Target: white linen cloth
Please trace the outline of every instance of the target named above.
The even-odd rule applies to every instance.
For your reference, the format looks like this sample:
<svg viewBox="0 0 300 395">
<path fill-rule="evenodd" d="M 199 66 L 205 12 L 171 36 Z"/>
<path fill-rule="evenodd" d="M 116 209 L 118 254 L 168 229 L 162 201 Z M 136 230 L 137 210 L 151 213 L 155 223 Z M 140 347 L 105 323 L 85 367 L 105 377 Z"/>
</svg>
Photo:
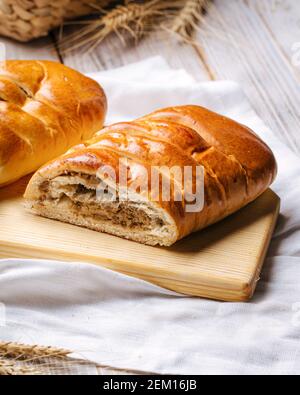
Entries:
<svg viewBox="0 0 300 395">
<path fill-rule="evenodd" d="M 183 70 L 171 70 L 162 58 L 154 58 L 119 69 L 91 75 L 105 86 L 109 101 L 109 114 L 107 123 L 135 118 L 163 106 L 186 104 L 200 104 L 233 118 L 253 128 L 274 150 L 279 164 L 279 176 L 273 188 L 282 199 L 282 213 L 255 296 L 250 303 L 223 303 L 181 296 L 139 280 L 83 263 L 66 263 L 38 261 L 10 260 L 0 262 L 0 339 L 57 346 L 70 349 L 91 360 L 116 367 L 163 373 L 194 374 L 298 374 L 300 367 L 300 212 L 299 206 L 300 190 L 300 159 L 274 137 L 270 131 L 252 110 L 243 92 L 236 83 L 227 81 L 198 83 Z"/>
</svg>

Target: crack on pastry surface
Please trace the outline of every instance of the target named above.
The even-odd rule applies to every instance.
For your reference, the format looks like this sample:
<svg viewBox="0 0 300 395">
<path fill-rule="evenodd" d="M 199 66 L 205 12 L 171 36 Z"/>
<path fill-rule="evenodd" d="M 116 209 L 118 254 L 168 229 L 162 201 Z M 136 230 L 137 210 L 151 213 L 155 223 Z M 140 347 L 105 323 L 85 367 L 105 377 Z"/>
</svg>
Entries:
<svg viewBox="0 0 300 395">
<path fill-rule="evenodd" d="M 225 187 L 212 167 L 204 161 L 199 160 L 199 155 L 215 148 L 207 144 L 196 131 L 185 126 L 180 125 L 175 122 L 170 122 L 168 126 L 165 121 L 157 120 L 145 121 L 142 120 L 130 123 L 117 124 L 107 128 L 97 133 L 95 137 L 90 143 L 95 147 L 102 147 L 113 152 L 121 152 L 128 157 L 137 160 L 147 160 L 154 166 L 160 164 L 159 155 L 164 156 L 164 152 L 172 152 L 172 156 L 168 160 L 168 165 L 171 167 L 184 162 L 186 166 L 196 167 L 197 163 L 203 166 L 206 173 L 206 177 L 210 179 L 210 184 L 215 183 L 215 188 L 217 191 L 219 200 L 223 202 L 224 206 L 224 212 L 226 209 L 227 195 Z M 146 150 L 147 144 L 147 139 L 150 142 L 160 144 L 161 148 L 158 156 L 157 152 L 151 153 L 151 148 Z M 206 203 L 209 205 L 212 200 L 207 196 Z M 130 147 L 130 140 L 135 144 L 133 148 Z M 178 139 L 182 144 L 178 145 Z M 139 147 L 139 153 L 137 153 L 137 147 Z M 126 148 L 123 147 L 126 142 Z"/>
<path fill-rule="evenodd" d="M 73 149 L 37 172 L 28 186 L 25 196 L 32 211 L 40 215 L 151 245 L 169 246 L 192 233 L 200 230 L 225 218 L 253 201 L 265 191 L 275 178 L 277 169 L 276 161 L 272 152 L 259 138 L 246 127 L 215 113 L 197 106 L 184 106 L 160 110 L 135 121 L 115 124 L 100 131 L 89 141 Z M 200 165 L 204 171 L 204 206 L 191 212 L 187 210 L 186 188 L 181 188 L 181 201 L 177 201 L 171 193 L 171 199 L 167 201 L 163 199 L 161 187 L 157 201 L 152 201 L 151 181 L 153 168 L 160 168 L 160 174 L 170 182 L 173 192 L 179 184 L 177 177 L 171 172 L 166 172 L 162 169 L 179 168 L 183 174 L 187 167 L 192 168 L 192 178 L 188 182 L 194 192 L 197 185 L 196 170 Z M 98 170 L 103 166 L 108 166 L 116 172 L 116 191 L 118 191 L 120 179 L 119 162 L 124 158 L 128 159 L 130 173 L 128 177 L 129 187 L 141 179 L 150 185 L 146 194 L 135 190 L 125 202 L 118 198 L 110 202 L 99 200 L 96 191 L 100 180 Z"/>
<path fill-rule="evenodd" d="M 104 92 L 98 83 L 71 69 L 59 63 L 48 61 L 29 61 L 9 60 L 0 63 L 0 187 L 8 184 L 26 175 L 35 171 L 44 164 L 64 153 L 73 146 L 92 137 L 95 132 L 103 127 L 107 104 Z"/>
</svg>

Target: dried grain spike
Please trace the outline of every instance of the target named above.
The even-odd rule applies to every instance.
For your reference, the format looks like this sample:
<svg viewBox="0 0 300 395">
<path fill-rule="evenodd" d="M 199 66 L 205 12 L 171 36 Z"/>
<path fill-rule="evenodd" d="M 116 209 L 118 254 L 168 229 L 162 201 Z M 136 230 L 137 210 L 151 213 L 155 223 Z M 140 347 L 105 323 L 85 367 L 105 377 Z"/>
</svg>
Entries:
<svg viewBox="0 0 300 395">
<path fill-rule="evenodd" d="M 31 358 L 48 358 L 52 357 L 59 358 L 64 358 L 68 356 L 71 352 L 67 350 L 52 347 L 48 346 L 47 347 L 36 345 L 26 345 L 17 343 L 7 342 L 0 342 L 0 356 L 8 358 L 22 359 Z"/>
<path fill-rule="evenodd" d="M 177 12 L 183 1 L 157 0 L 153 0 L 143 3 L 138 3 L 129 1 L 124 5 L 119 5 L 96 20 L 88 21 L 86 26 L 75 33 L 70 35 L 60 43 L 60 49 L 64 52 L 68 52 L 90 44 L 90 52 L 108 36 L 112 33 L 117 34 L 120 39 L 125 42 L 124 36 L 121 33 L 128 32 L 130 37 L 137 40 L 143 36 L 145 32 L 151 30 L 154 26 L 158 25 L 161 20 L 175 15 L 175 10 Z M 153 22 L 155 19 L 155 25 Z"/>
<path fill-rule="evenodd" d="M 184 39 L 189 40 L 193 31 L 197 28 L 197 23 L 200 20 L 203 10 L 205 10 L 207 6 L 208 0 L 185 0 L 182 10 L 178 14 L 174 20 L 171 29 L 174 33 L 176 33 Z"/>
</svg>

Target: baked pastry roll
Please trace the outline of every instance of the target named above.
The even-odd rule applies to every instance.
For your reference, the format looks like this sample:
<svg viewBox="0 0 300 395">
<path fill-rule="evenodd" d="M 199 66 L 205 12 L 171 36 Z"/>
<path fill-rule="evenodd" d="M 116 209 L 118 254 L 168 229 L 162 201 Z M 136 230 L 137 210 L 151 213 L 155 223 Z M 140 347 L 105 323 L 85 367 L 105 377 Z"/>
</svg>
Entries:
<svg viewBox="0 0 300 395">
<path fill-rule="evenodd" d="M 277 168 L 273 153 L 251 130 L 225 117 L 198 106 L 183 106 L 159 110 L 133 122 L 116 124 L 99 131 L 87 144 L 76 147 L 71 151 L 40 169 L 34 176 L 28 186 L 25 196 L 29 209 L 36 214 L 151 245 L 171 246 L 175 242 L 228 216 L 251 202 L 264 192 L 274 180 Z M 191 199 L 187 199 L 185 188 L 180 184 L 178 199 L 178 185 L 180 179 L 166 169 L 176 169 L 183 174 L 186 168 L 193 169 L 187 183 L 192 197 L 197 189 L 198 175 L 196 169 L 203 168 L 203 201 L 196 210 L 187 210 L 188 203 L 196 203 Z M 176 189 L 177 193 L 170 193 L 169 199 L 164 198 L 163 181 L 169 181 L 171 192 Z M 155 195 L 153 189 L 153 168 L 159 173 L 159 187 Z M 120 162 L 125 161 L 127 171 L 121 177 Z M 99 184 L 106 187 L 99 192 Z"/>
<path fill-rule="evenodd" d="M 102 89 L 96 82 L 61 64 L 48 61 L 7 61 L 0 63 L 0 186 L 13 182 L 26 175 L 35 171 L 42 165 L 64 153 L 71 147 L 92 137 L 94 133 L 102 128 L 107 106 L 105 94 Z"/>
</svg>

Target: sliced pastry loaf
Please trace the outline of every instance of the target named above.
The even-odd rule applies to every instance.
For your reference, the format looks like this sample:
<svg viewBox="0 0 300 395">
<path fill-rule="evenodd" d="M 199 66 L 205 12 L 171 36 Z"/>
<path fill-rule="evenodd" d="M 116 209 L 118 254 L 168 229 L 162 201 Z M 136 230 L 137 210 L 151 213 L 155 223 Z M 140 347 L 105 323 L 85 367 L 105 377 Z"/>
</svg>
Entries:
<svg viewBox="0 0 300 395">
<path fill-rule="evenodd" d="M 255 199 L 265 191 L 273 181 L 276 175 L 276 161 L 270 149 L 249 129 L 229 119 L 198 106 L 183 106 L 161 110 L 130 123 L 119 123 L 99 131 L 87 144 L 78 146 L 68 153 L 40 169 L 33 177 L 25 194 L 29 209 L 36 214 L 115 235 L 150 245 L 169 246 L 188 235 L 222 219 L 243 207 Z"/>
</svg>

